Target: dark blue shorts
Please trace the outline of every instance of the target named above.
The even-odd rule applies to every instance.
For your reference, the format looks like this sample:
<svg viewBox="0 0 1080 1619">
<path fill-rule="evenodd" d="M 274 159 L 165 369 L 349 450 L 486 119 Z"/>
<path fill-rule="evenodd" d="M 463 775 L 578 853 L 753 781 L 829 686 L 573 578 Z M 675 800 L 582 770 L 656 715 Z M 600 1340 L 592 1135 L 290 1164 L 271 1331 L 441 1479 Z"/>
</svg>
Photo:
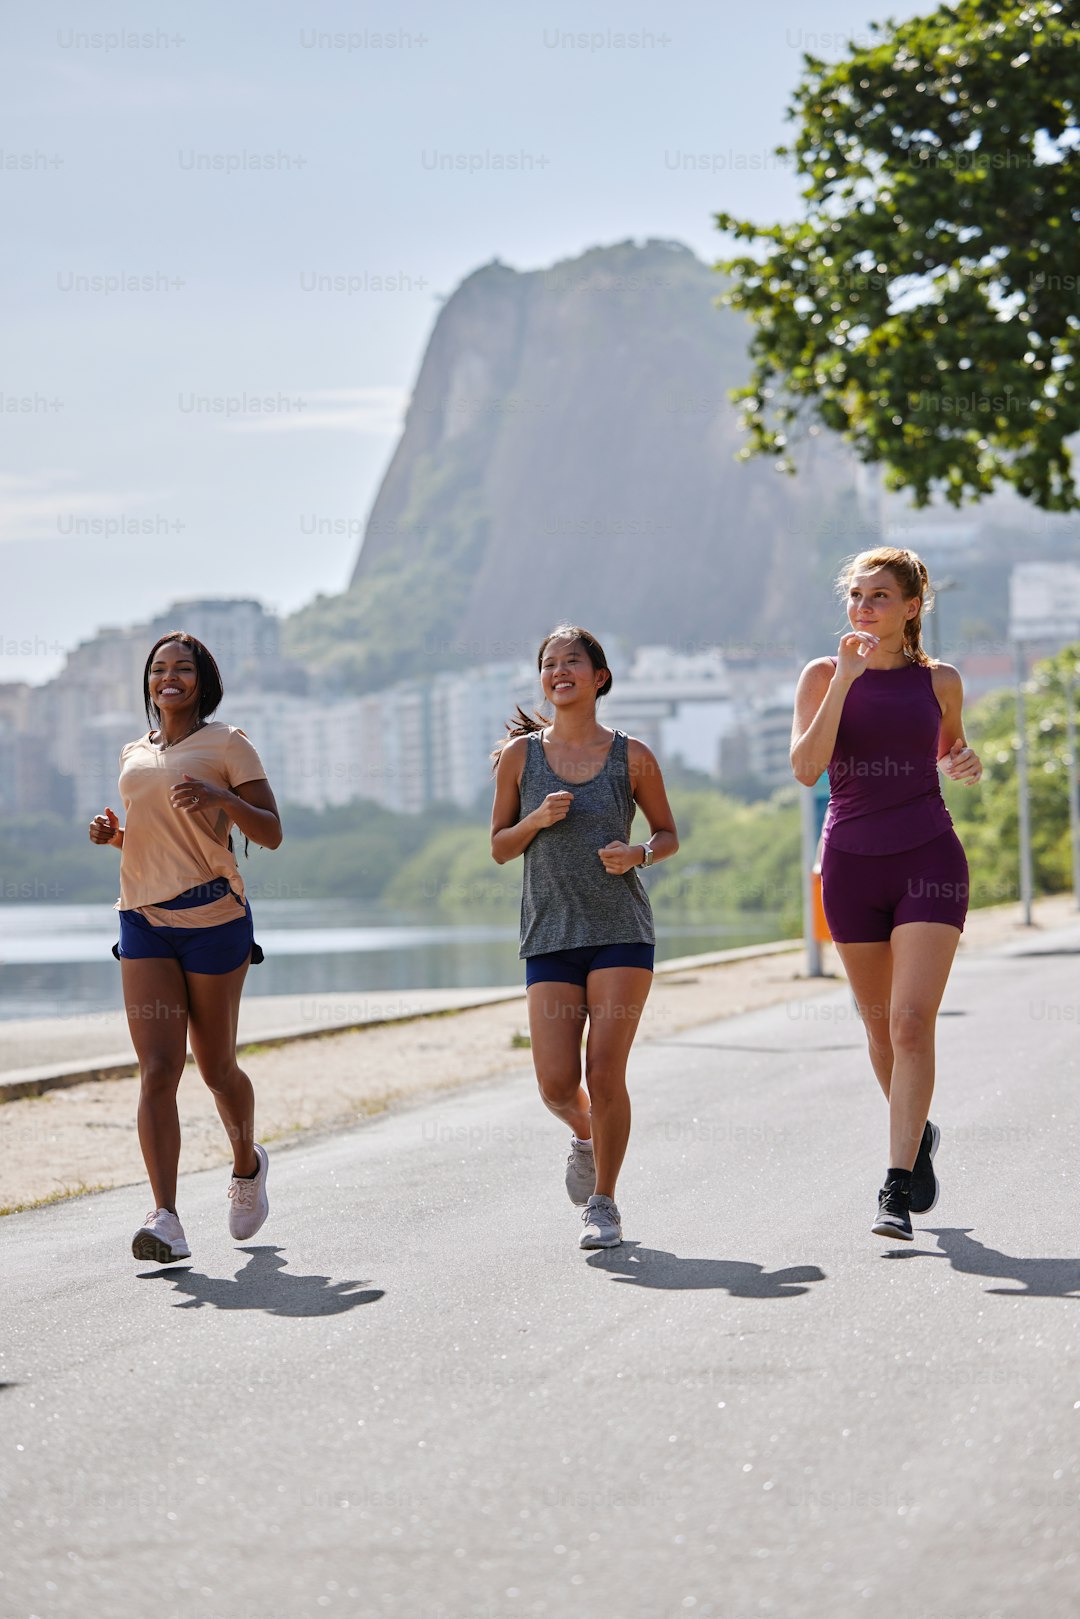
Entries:
<svg viewBox="0 0 1080 1619">
<path fill-rule="evenodd" d="M 968 905 L 969 877 L 966 856 L 956 832 L 951 829 L 921 846 L 889 855 L 864 855 L 832 850 L 827 843 L 822 856 L 822 903 L 833 940 L 840 943 L 887 942 L 896 926 L 913 922 L 945 923 L 963 931 Z"/>
<path fill-rule="evenodd" d="M 256 965 L 263 960 L 262 949 L 254 942 L 251 906 L 245 901 L 235 921 L 207 927 L 179 928 L 152 925 L 137 909 L 119 911 L 120 938 L 112 953 L 119 959 L 171 958 L 177 960 L 185 972 L 223 976 L 249 961 Z M 190 909 L 224 897 L 229 891 L 229 884 L 223 879 L 190 890 L 164 903 L 174 909 Z"/>
<path fill-rule="evenodd" d="M 589 973 L 606 968 L 631 967 L 653 971 L 655 946 L 644 943 L 624 943 L 546 953 L 526 958 L 526 986 L 543 982 L 561 982 L 585 987 Z"/>
</svg>

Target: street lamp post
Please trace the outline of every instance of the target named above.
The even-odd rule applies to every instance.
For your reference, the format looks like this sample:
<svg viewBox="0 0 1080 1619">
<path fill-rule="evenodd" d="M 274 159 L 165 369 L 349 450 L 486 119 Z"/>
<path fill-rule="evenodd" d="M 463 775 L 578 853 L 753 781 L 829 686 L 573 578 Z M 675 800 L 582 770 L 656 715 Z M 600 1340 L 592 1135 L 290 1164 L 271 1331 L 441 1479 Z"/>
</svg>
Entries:
<svg viewBox="0 0 1080 1619">
<path fill-rule="evenodd" d="M 1023 912 L 1023 925 L 1032 926 L 1033 873 L 1032 869 L 1030 805 L 1024 686 L 1026 672 L 1023 645 L 1018 638 L 1014 643 L 1015 657 L 1015 694 L 1018 741 L 1017 752 L 1017 779 L 1019 803 L 1019 837 L 1020 895 Z"/>
<path fill-rule="evenodd" d="M 931 655 L 936 662 L 940 657 L 941 641 L 939 613 L 936 609 L 939 598 L 944 594 L 961 587 L 961 581 L 947 576 L 934 585 L 935 608 L 928 616 L 927 622 L 930 630 L 931 650 Z"/>
<path fill-rule="evenodd" d="M 1077 770 L 1076 721 L 1075 715 L 1077 666 L 1069 663 L 1064 676 L 1064 685 L 1066 708 L 1066 761 L 1068 776 L 1068 796 L 1074 897 L 1080 909 L 1080 783 Z"/>
</svg>

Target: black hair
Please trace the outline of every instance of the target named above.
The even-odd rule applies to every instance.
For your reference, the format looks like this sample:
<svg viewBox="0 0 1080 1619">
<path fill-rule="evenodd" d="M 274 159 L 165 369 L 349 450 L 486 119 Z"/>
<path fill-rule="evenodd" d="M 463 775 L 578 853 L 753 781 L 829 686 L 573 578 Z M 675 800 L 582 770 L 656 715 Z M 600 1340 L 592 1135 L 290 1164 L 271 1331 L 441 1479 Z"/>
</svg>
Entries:
<svg viewBox="0 0 1080 1619">
<path fill-rule="evenodd" d="M 582 627 L 562 624 L 548 633 L 541 642 L 537 657 L 537 670 L 542 670 L 544 654 L 549 644 L 554 640 L 570 639 L 579 642 L 584 648 L 595 671 L 604 671 L 608 677 L 597 691 L 597 700 L 607 695 L 612 687 L 612 677 L 603 648 L 595 636 Z M 507 736 L 495 747 L 491 756 L 496 766 L 502 749 L 511 741 L 519 737 L 544 730 L 552 721 L 535 711 L 531 717 L 516 703 L 514 719 L 506 723 Z"/>
<path fill-rule="evenodd" d="M 215 659 L 202 642 L 188 632 L 179 630 L 161 636 L 151 648 L 144 667 L 143 678 L 143 698 L 148 721 L 154 729 L 160 725 L 160 712 L 150 697 L 149 681 L 150 671 L 156 654 L 165 644 L 178 643 L 190 649 L 196 669 L 197 683 L 197 719 L 202 722 L 212 715 L 221 703 L 224 693 L 221 676 Z"/>
<path fill-rule="evenodd" d="M 224 697 L 223 683 L 216 660 L 203 643 L 188 632 L 180 630 L 160 636 L 150 650 L 143 671 L 143 693 L 145 710 L 151 727 L 160 727 L 160 712 L 150 697 L 149 678 L 154 658 L 163 645 L 176 643 L 183 645 L 191 651 L 196 670 L 197 684 L 197 720 L 201 724 L 215 712 Z M 229 852 L 233 852 L 233 840 L 230 832 L 228 843 Z M 249 852 L 249 840 L 245 834 L 245 858 Z"/>
</svg>

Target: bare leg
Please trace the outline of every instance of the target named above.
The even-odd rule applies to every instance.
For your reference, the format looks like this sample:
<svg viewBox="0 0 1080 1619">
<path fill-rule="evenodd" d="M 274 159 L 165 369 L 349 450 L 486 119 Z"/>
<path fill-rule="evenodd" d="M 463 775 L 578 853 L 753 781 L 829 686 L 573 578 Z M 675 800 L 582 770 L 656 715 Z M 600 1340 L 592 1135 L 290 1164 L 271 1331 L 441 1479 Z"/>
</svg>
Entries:
<svg viewBox="0 0 1080 1619">
<path fill-rule="evenodd" d="M 189 1035 L 193 1054 L 205 1083 L 212 1092 L 219 1115 L 229 1136 L 234 1156 L 234 1174 L 251 1176 L 259 1169 L 254 1150 L 254 1096 L 250 1080 L 237 1064 L 236 1041 L 240 998 L 249 963 L 245 962 L 230 973 L 217 975 L 189 973 L 187 979 L 190 1007 Z"/>
<path fill-rule="evenodd" d="M 892 933 L 893 974 L 890 1031 L 894 1059 L 890 1099 L 890 1167 L 912 1169 L 918 1152 L 934 1090 L 936 1018 L 960 937 L 959 929 L 944 923 L 915 922 L 899 925 Z"/>
<path fill-rule="evenodd" d="M 891 943 L 885 941 L 834 945 L 843 965 L 866 1032 L 871 1063 L 887 1101 L 889 1097 L 894 1057 L 890 1033 L 890 1005 L 892 990 L 893 957 Z"/>
<path fill-rule="evenodd" d="M 581 1044 L 587 1008 L 585 989 L 570 983 L 542 982 L 530 986 L 527 992 L 532 1054 L 540 1095 L 546 1107 L 570 1127 L 579 1140 L 588 1140 L 591 1133 L 589 1098 L 581 1083 Z"/>
<path fill-rule="evenodd" d="M 589 1026 L 586 1047 L 586 1083 L 591 1103 L 597 1194 L 614 1198 L 616 1181 L 624 1159 L 631 1125 L 631 1106 L 626 1084 L 627 1060 L 653 980 L 652 973 L 642 968 L 618 967 L 600 969 L 590 973 L 585 987 L 588 1000 Z"/>
<path fill-rule="evenodd" d="M 188 998 L 183 972 L 177 959 L 171 958 L 129 958 L 121 960 L 122 980 L 130 1035 L 139 1061 L 141 1084 L 138 1112 L 139 1139 L 156 1207 L 175 1211 L 177 1173 L 180 1147 L 180 1132 L 176 1096 L 186 1058 L 187 1044 Z"/>
</svg>

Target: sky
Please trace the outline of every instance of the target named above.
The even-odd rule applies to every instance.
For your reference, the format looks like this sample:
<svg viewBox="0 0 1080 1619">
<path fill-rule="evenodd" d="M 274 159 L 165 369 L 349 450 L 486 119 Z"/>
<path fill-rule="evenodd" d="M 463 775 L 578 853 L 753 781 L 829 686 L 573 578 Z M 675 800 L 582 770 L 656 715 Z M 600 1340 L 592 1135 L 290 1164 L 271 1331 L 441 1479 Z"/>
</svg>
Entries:
<svg viewBox="0 0 1080 1619">
<path fill-rule="evenodd" d="M 282 614 L 346 585 L 438 308 L 465 276 L 494 257 L 520 270 L 541 268 L 599 245 L 651 236 L 681 240 L 710 263 L 725 249 L 711 218 L 721 208 L 765 221 L 798 216 L 798 181 L 772 150 L 791 134 L 784 115 L 806 51 L 833 58 L 888 11 L 867 10 L 859 0 L 770 0 L 753 7 L 722 0 L 613 0 L 348 3 L 344 0 L 153 0 L 93 5 L 43 3 L 8 11 L 0 30 L 0 190 L 6 227 L 0 259 L 9 329 L 0 379 L 0 681 L 51 679 L 70 648 L 105 626 L 143 621 L 184 596 L 254 596 Z"/>
</svg>

